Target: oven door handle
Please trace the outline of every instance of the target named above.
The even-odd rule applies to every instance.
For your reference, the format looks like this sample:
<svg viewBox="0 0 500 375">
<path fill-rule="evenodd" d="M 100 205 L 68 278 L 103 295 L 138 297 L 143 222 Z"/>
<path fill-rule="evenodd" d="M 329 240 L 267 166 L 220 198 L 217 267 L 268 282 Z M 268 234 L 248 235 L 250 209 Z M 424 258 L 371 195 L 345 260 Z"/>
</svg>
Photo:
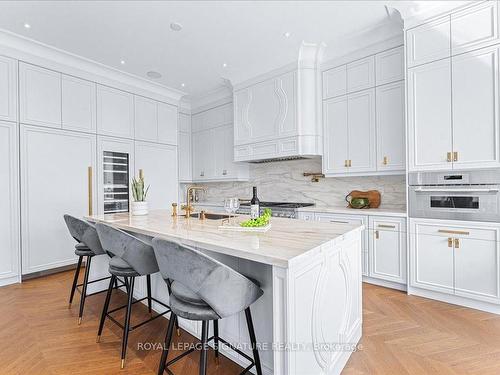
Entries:
<svg viewBox="0 0 500 375">
<path fill-rule="evenodd" d="M 498 193 L 500 190 L 499 188 L 482 188 L 460 189 L 456 189 L 436 188 L 415 188 L 414 191 L 417 192 L 439 192 L 460 193 L 472 193 L 476 192 L 491 193 Z"/>
</svg>

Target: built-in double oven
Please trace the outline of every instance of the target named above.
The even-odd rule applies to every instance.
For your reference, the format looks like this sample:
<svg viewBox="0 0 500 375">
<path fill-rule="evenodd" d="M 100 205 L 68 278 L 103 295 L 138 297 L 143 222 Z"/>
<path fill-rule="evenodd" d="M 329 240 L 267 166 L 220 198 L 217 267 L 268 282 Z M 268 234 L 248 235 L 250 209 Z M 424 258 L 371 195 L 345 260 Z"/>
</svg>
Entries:
<svg viewBox="0 0 500 375">
<path fill-rule="evenodd" d="M 500 222 L 500 170 L 478 170 L 466 172 L 418 172 L 409 174 L 409 216 L 415 218 L 427 218 L 453 220 Z"/>
</svg>

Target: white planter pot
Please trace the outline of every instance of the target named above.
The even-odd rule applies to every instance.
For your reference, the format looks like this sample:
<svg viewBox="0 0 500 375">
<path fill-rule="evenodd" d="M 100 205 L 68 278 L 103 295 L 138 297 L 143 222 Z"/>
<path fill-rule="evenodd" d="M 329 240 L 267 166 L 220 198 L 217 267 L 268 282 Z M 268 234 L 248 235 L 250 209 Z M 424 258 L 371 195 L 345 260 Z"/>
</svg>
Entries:
<svg viewBox="0 0 500 375">
<path fill-rule="evenodd" d="M 142 202 L 138 202 L 132 201 L 131 204 L 131 214 L 136 216 L 141 215 L 147 215 L 148 213 L 148 202 L 144 201 Z"/>
</svg>

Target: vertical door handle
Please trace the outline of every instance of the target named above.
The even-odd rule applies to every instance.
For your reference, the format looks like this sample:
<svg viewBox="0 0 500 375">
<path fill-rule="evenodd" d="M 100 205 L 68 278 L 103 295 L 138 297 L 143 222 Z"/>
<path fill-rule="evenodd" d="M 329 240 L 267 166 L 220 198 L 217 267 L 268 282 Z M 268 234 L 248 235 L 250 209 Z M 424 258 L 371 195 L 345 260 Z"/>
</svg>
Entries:
<svg viewBox="0 0 500 375">
<path fill-rule="evenodd" d="M 348 164 L 348 160 L 345 160 L 345 162 L 344 166 L 346 167 L 350 166 Z"/>
<path fill-rule="evenodd" d="M 452 152 L 447 152 L 447 162 L 451 162 L 452 160 Z"/>
<path fill-rule="evenodd" d="M 222 173 L 224 176 L 227 175 L 227 170 L 223 170 L 223 173 Z"/>
<path fill-rule="evenodd" d="M 383 164 L 386 165 L 388 164 L 388 157 L 386 156 L 384 156 L 383 160 Z"/>
<path fill-rule="evenodd" d="M 453 152 L 453 161 L 456 162 L 458 161 L 458 152 Z"/>
<path fill-rule="evenodd" d="M 347 166 L 352 167 L 352 160 L 349 159 L 349 165 Z"/>
<path fill-rule="evenodd" d="M 87 172 L 88 176 L 88 215 L 91 216 L 93 215 L 93 197 L 92 199 L 93 193 L 93 186 L 92 182 L 93 178 L 92 176 L 93 172 L 92 170 L 92 166 L 89 166 Z"/>
<path fill-rule="evenodd" d="M 377 230 L 375 230 L 375 239 L 379 239 L 379 231 Z"/>
<path fill-rule="evenodd" d="M 453 247 L 453 240 L 452 238 L 448 238 L 448 247 L 451 247 L 449 248 Z"/>
<path fill-rule="evenodd" d="M 455 238 L 454 241 L 454 245 L 455 249 L 460 248 L 460 240 L 457 238 Z"/>
</svg>

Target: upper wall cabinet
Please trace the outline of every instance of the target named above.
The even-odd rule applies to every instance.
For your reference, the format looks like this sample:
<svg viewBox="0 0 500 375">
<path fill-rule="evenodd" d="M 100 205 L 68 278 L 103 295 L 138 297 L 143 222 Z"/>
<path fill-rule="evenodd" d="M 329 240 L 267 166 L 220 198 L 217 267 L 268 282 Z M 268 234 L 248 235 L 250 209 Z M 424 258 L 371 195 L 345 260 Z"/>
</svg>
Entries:
<svg viewBox="0 0 500 375">
<path fill-rule="evenodd" d="M 342 65 L 340 66 L 323 72 L 323 99 L 326 99 L 343 95 L 347 93 L 347 65 Z"/>
<path fill-rule="evenodd" d="M 132 94 L 106 86 L 98 85 L 97 88 L 97 130 L 99 134 L 134 139 L 134 98 Z"/>
<path fill-rule="evenodd" d="M 192 131 L 198 131 L 205 130 L 219 126 L 225 125 L 233 123 L 233 107 L 232 103 L 228 103 L 217 107 L 211 108 L 207 110 L 197 113 L 192 116 Z"/>
<path fill-rule="evenodd" d="M 376 74 L 376 84 L 377 86 L 389 83 L 396 81 L 404 80 L 404 50 L 402 46 L 376 54 L 375 58 Z"/>
<path fill-rule="evenodd" d="M 62 75 L 62 128 L 79 131 L 96 133 L 96 84 L 92 82 L 66 75 Z"/>
<path fill-rule="evenodd" d="M 57 128 L 61 128 L 62 119 L 61 104 L 61 75 L 60 73 L 45 69 L 25 63 L 20 63 L 19 67 L 20 91 L 20 122 L 30 124 Z"/>
<path fill-rule="evenodd" d="M 17 121 L 17 64 L 15 60 L 1 56 L 0 57 L 0 120 L 11 121 Z"/>
<path fill-rule="evenodd" d="M 485 1 L 483 3 L 456 13 L 452 13 L 451 18 L 451 47 L 453 55 L 482 47 L 499 41 L 497 5 L 497 1 Z"/>
<path fill-rule="evenodd" d="M 158 103 L 158 142 L 163 143 L 174 145 L 177 145 L 178 117 L 177 107 L 175 106 L 159 102 Z"/>
<path fill-rule="evenodd" d="M 355 61 L 351 63 L 347 64 L 347 90 L 349 93 L 370 88 L 375 86 L 375 60 L 374 56 L 369 56 L 369 57 Z"/>
<path fill-rule="evenodd" d="M 411 67 L 443 58 L 450 56 L 450 17 L 447 16 L 440 19 L 418 26 L 407 31 L 406 35 L 407 55 L 407 66 Z"/>
<path fill-rule="evenodd" d="M 172 144 L 177 145 L 177 107 L 156 101 L 151 99 L 138 96 L 134 96 L 135 108 L 135 139 L 146 141 Z"/>
</svg>

